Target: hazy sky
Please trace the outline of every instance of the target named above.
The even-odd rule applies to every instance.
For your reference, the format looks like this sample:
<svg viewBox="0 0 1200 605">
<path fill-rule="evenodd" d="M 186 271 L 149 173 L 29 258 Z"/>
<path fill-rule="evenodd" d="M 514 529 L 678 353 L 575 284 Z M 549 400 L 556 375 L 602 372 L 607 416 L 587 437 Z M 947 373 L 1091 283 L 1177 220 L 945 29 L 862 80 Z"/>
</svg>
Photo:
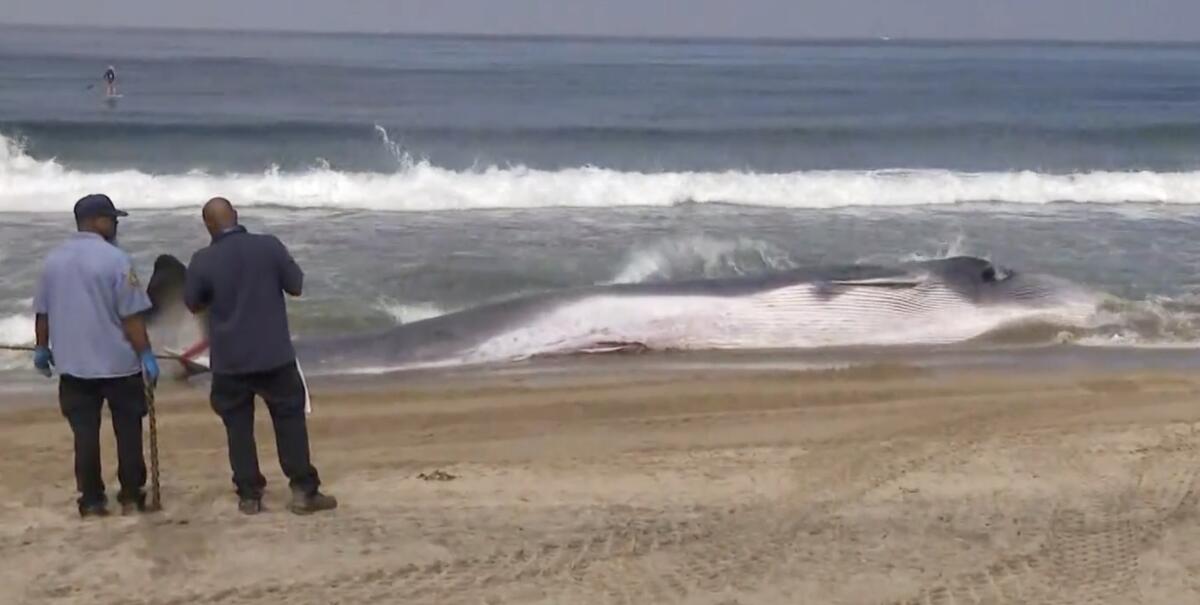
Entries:
<svg viewBox="0 0 1200 605">
<path fill-rule="evenodd" d="M 1200 40 L 1200 0 L 0 0 L 0 21 L 15 23 L 126 26 L 418 32 L 423 33 L 548 34 L 774 37 L 792 38 L 823 37 L 1017 38 L 1131 40 Z"/>
</svg>

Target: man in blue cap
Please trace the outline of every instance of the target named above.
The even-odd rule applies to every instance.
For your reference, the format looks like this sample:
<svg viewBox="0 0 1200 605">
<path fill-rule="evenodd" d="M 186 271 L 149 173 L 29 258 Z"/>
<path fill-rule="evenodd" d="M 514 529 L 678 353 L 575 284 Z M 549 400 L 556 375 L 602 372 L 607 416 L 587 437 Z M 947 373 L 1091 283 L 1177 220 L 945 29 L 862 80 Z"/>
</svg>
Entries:
<svg viewBox="0 0 1200 605">
<path fill-rule="evenodd" d="M 78 506 L 81 517 L 108 515 L 107 500 L 102 474 L 99 436 L 103 401 L 108 402 L 117 443 L 119 490 L 118 499 L 125 514 L 145 510 L 146 467 L 142 447 L 142 419 L 147 413 L 144 379 L 153 387 L 160 375 L 142 315 L 152 304 L 140 284 L 129 256 L 115 245 L 119 217 L 127 216 L 105 195 L 95 194 L 82 197 L 73 208 L 78 232 L 49 253 L 33 301 L 36 323 L 35 367 L 48 378 L 56 368 L 60 376 L 59 394 L 60 408 L 74 433 L 75 473 L 79 493 Z"/>
</svg>

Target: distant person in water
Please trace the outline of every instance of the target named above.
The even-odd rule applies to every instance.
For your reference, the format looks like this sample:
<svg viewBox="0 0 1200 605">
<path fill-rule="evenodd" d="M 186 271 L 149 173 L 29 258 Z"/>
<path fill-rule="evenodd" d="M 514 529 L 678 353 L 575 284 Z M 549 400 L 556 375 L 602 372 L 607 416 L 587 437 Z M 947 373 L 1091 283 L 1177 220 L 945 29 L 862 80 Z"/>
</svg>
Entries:
<svg viewBox="0 0 1200 605">
<path fill-rule="evenodd" d="M 111 65 L 109 65 L 104 73 L 103 77 L 106 87 L 106 95 L 111 97 L 116 95 L 116 87 L 115 83 L 116 79 L 115 68 Z"/>
</svg>

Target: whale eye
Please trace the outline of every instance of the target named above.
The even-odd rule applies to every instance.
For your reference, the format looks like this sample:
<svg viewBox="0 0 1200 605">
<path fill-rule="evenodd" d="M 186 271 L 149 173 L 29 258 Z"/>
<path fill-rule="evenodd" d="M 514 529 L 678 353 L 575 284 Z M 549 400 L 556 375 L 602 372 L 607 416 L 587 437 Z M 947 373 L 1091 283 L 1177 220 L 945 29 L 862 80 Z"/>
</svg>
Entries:
<svg viewBox="0 0 1200 605">
<path fill-rule="evenodd" d="M 990 265 L 983 269 L 980 276 L 982 281 L 985 283 L 992 283 L 1005 281 L 1012 276 L 1012 272 L 1004 267 L 999 267 L 992 265 Z"/>
</svg>

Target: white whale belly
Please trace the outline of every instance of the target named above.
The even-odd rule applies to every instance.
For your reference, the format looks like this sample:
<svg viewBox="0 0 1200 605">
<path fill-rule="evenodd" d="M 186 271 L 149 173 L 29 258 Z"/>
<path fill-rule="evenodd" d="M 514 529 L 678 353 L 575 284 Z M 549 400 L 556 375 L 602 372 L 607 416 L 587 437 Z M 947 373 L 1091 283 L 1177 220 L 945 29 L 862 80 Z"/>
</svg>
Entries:
<svg viewBox="0 0 1200 605">
<path fill-rule="evenodd" d="M 515 328 L 503 332 L 477 346 L 465 356 L 467 361 L 488 361 L 528 357 L 532 355 L 585 350 L 604 343 L 639 343 L 653 349 L 803 348 L 834 346 L 949 343 L 970 339 L 1034 312 L 1020 307 L 977 306 L 962 295 L 936 282 L 907 287 L 845 286 L 832 295 L 813 284 L 800 284 L 742 296 L 643 295 L 598 295 L 567 303 Z"/>
</svg>

